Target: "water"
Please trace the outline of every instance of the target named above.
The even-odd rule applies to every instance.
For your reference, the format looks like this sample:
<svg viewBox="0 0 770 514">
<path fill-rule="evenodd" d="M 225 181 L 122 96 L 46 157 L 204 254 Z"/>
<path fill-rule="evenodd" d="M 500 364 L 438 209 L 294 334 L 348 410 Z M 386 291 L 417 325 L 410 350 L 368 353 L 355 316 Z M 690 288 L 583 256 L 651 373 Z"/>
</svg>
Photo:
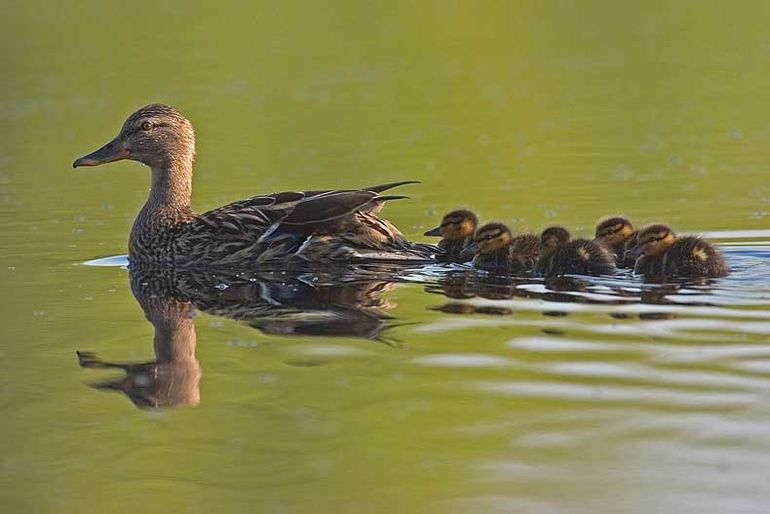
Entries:
<svg viewBox="0 0 770 514">
<path fill-rule="evenodd" d="M 6 59 L 0 85 L 0 283 L 2 287 L 0 504 L 9 512 L 134 512 L 139 509 L 191 512 L 764 512 L 768 503 L 770 396 L 770 234 L 767 230 L 770 156 L 770 81 L 763 65 L 768 57 L 767 4 L 692 2 L 609 5 L 605 2 L 438 3 L 373 5 L 342 1 L 331 4 L 256 4 L 248 9 L 200 3 L 59 6 L 26 2 L 4 5 L 0 35 Z M 129 161 L 75 172 L 69 163 L 113 137 L 127 114 L 150 101 L 169 102 L 191 118 L 199 138 L 193 201 L 199 211 L 257 193 L 417 179 L 384 214 L 415 240 L 448 209 L 464 204 L 523 231 L 561 222 L 585 236 L 600 216 L 624 212 L 638 224 L 664 219 L 682 232 L 704 233 L 719 242 L 734 270 L 730 277 L 707 284 L 651 285 L 628 276 L 567 282 L 491 281 L 461 268 L 413 269 L 395 279 L 387 270 L 366 269 L 357 274 L 146 277 L 121 269 L 128 231 L 148 188 L 147 170 Z"/>
</svg>

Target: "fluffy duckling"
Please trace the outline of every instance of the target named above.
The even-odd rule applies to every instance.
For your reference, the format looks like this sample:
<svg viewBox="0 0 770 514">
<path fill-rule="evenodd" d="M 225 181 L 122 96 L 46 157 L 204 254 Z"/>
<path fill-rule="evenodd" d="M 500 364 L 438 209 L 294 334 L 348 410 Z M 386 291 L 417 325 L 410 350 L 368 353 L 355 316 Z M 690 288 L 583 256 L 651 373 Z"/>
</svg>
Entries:
<svg viewBox="0 0 770 514">
<path fill-rule="evenodd" d="M 602 220 L 597 224 L 595 232 L 595 241 L 603 246 L 613 254 L 615 258 L 616 266 L 622 268 L 633 269 L 635 263 L 633 259 L 625 259 L 625 252 L 636 244 L 636 239 L 637 233 L 629 220 L 624 217 L 612 217 Z"/>
<path fill-rule="evenodd" d="M 473 255 L 463 254 L 463 250 L 473 243 L 474 238 L 474 234 L 478 226 L 478 218 L 474 212 L 464 209 L 459 209 L 448 213 L 443 217 L 439 226 L 424 233 L 425 236 L 439 236 L 442 238 L 438 245 L 445 253 L 436 257 L 443 262 L 461 263 L 472 259 Z"/>
<path fill-rule="evenodd" d="M 473 267 L 500 274 L 519 273 L 530 270 L 534 267 L 540 256 L 539 240 L 536 236 L 529 234 L 513 235 L 508 227 L 501 223 L 488 223 L 477 230 L 474 241 L 477 254 L 473 259 Z"/>
<path fill-rule="evenodd" d="M 721 252 L 710 243 L 696 236 L 687 236 L 679 238 L 667 224 L 652 224 L 639 231 L 636 246 L 632 248 L 626 253 L 626 257 L 636 259 L 634 269 L 635 273 L 647 276 L 677 276 L 691 278 L 711 278 L 722 277 L 728 274 L 730 270 Z"/>
<path fill-rule="evenodd" d="M 567 274 L 596 275 L 609 273 L 615 268 L 612 254 L 601 245 L 591 240 L 583 239 L 572 240 L 569 231 L 562 227 L 555 226 L 545 229 L 540 237 L 541 251 L 541 257 L 536 268 L 537 273 L 544 276 L 553 276 Z"/>
</svg>

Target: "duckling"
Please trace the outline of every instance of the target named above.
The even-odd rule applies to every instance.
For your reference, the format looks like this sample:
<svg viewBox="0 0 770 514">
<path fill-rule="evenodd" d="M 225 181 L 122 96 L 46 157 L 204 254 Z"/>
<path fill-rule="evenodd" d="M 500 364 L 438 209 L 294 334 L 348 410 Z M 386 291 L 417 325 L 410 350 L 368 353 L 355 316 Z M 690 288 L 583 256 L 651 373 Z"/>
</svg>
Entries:
<svg viewBox="0 0 770 514">
<path fill-rule="evenodd" d="M 425 236 L 438 236 L 443 237 L 437 246 L 445 252 L 436 256 L 438 259 L 444 262 L 455 263 L 461 263 L 472 259 L 473 255 L 463 255 L 463 250 L 473 243 L 474 234 L 478 226 L 478 217 L 474 212 L 464 209 L 459 209 L 450 212 L 443 217 L 439 226 L 424 233 Z"/>
<path fill-rule="evenodd" d="M 229 204 L 198 215 L 191 208 L 192 175 L 195 152 L 195 136 L 191 123 L 177 110 L 167 105 L 151 104 L 136 111 L 125 121 L 117 137 L 97 150 L 74 161 L 72 167 L 95 166 L 125 159 L 141 162 L 151 168 L 151 186 L 149 197 L 135 220 L 129 239 L 129 259 L 133 265 L 138 263 L 169 268 L 211 266 L 243 267 L 286 266 L 288 261 L 318 263 L 349 261 L 435 261 L 436 247 L 409 242 L 394 225 L 377 215 L 387 201 L 406 197 L 399 195 L 380 195 L 384 191 L 413 181 L 377 185 L 362 189 L 291 191 L 257 196 Z"/>
<path fill-rule="evenodd" d="M 615 268 L 612 254 L 602 246 L 592 240 L 582 239 L 571 240 L 570 232 L 563 227 L 555 226 L 544 230 L 540 238 L 541 250 L 541 257 L 536 268 L 537 273 L 546 277 L 567 274 L 596 275 L 609 273 Z"/>
<path fill-rule="evenodd" d="M 634 273 L 648 276 L 676 276 L 690 278 L 713 278 L 722 277 L 728 274 L 730 270 L 721 252 L 710 243 L 696 236 L 686 236 L 679 238 L 669 226 L 664 224 L 651 224 L 639 231 L 637 245 L 626 252 L 626 257 L 635 259 Z"/>
<path fill-rule="evenodd" d="M 537 262 L 540 254 L 539 241 L 537 237 L 531 234 L 522 234 L 514 237 L 509 228 L 501 223 L 488 223 L 477 230 L 474 240 L 477 253 L 473 260 L 474 267 L 491 272 L 503 274 L 508 273 L 519 273 L 531 270 Z"/>
<path fill-rule="evenodd" d="M 633 269 L 635 262 L 631 259 L 626 260 L 624 256 L 626 251 L 630 248 L 635 245 L 637 233 L 629 220 L 624 217 L 612 217 L 602 220 L 597 224 L 595 234 L 595 241 L 602 245 L 614 255 L 617 267 L 622 268 Z"/>
</svg>

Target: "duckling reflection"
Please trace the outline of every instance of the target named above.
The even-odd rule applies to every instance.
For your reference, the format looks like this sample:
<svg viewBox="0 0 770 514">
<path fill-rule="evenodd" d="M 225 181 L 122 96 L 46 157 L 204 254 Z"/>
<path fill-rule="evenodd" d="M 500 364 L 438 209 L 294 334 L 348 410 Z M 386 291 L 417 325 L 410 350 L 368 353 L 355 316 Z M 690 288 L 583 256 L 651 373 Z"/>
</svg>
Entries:
<svg viewBox="0 0 770 514">
<path fill-rule="evenodd" d="M 439 306 L 427 308 L 430 310 L 438 311 L 449 314 L 479 314 L 501 316 L 511 315 L 514 311 L 508 307 L 504 307 L 489 305 L 478 306 L 468 303 L 457 303 L 451 302 Z"/>
<path fill-rule="evenodd" d="M 452 272 L 446 274 L 439 278 L 435 284 L 428 284 L 425 288 L 426 292 L 431 293 L 441 294 L 449 298 L 458 299 L 469 299 L 477 296 L 476 278 L 476 274 L 471 272 Z"/>
<path fill-rule="evenodd" d="M 425 292 L 442 295 L 455 300 L 468 300 L 474 298 L 481 298 L 491 300 L 508 300 L 515 297 L 522 298 L 538 298 L 540 293 L 534 292 L 522 286 L 538 283 L 535 279 L 508 277 L 493 275 L 481 275 L 471 272 L 453 272 L 443 276 L 434 283 L 426 285 Z M 509 314 L 513 311 L 506 307 L 485 305 L 481 306 L 468 303 L 451 302 L 438 306 L 427 307 L 428 309 L 452 314 Z"/>
<path fill-rule="evenodd" d="M 167 271 L 162 272 L 132 269 L 129 274 L 131 291 L 155 330 L 153 342 L 155 360 L 141 363 L 124 363 L 102 360 L 95 353 L 77 351 L 81 367 L 118 369 L 126 373 L 124 377 L 94 384 L 93 388 L 123 392 L 139 408 L 164 408 L 187 405 L 196 405 L 200 402 L 199 383 L 202 374 L 200 364 L 195 355 L 196 333 L 193 317 L 196 310 L 241 321 L 267 334 L 305 336 L 328 336 L 365 338 L 393 344 L 383 333 L 394 325 L 393 318 L 384 313 L 394 305 L 380 296 L 395 286 L 392 275 L 390 281 L 369 277 L 280 277 L 264 276 L 260 277 Z"/>
</svg>

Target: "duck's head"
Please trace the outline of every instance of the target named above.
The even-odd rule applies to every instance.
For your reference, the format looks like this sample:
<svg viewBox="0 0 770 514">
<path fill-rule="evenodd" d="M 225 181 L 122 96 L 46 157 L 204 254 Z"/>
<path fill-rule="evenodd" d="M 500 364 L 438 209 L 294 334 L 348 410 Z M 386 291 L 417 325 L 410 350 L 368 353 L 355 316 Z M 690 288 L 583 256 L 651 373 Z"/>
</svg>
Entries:
<svg viewBox="0 0 770 514">
<path fill-rule="evenodd" d="M 152 168 L 170 168 L 180 164 L 192 164 L 195 151 L 195 139 L 193 129 L 189 121 L 172 107 L 161 104 L 150 104 L 129 115 L 117 137 L 99 149 L 73 162 L 73 167 L 86 166 L 94 166 L 125 159 L 138 161 Z"/>
<path fill-rule="evenodd" d="M 640 230 L 637 236 L 637 244 L 626 252 L 625 257 L 634 259 L 642 255 L 653 257 L 662 255 L 676 240 L 676 235 L 668 225 L 662 224 L 653 224 L 647 226 Z"/>
<path fill-rule="evenodd" d="M 479 228 L 476 232 L 474 239 L 475 245 L 479 254 L 489 254 L 504 248 L 510 246 L 513 240 L 512 234 L 510 230 L 505 224 L 499 223 L 488 223 Z"/>
<path fill-rule="evenodd" d="M 571 239 L 571 235 L 567 229 L 559 226 L 553 226 L 547 228 L 542 232 L 540 240 L 541 242 L 541 252 L 544 254 L 549 254 L 561 247 L 569 243 Z"/>
<path fill-rule="evenodd" d="M 473 237 L 475 231 L 478 225 L 478 217 L 470 210 L 461 209 L 450 212 L 443 217 L 439 226 L 424 233 L 425 236 L 438 236 L 450 241 L 459 241 Z"/>
<path fill-rule="evenodd" d="M 623 242 L 634 233 L 634 227 L 628 219 L 623 217 L 612 217 L 602 220 L 597 224 L 595 234 L 595 239 L 602 243 L 613 247 Z"/>
</svg>

